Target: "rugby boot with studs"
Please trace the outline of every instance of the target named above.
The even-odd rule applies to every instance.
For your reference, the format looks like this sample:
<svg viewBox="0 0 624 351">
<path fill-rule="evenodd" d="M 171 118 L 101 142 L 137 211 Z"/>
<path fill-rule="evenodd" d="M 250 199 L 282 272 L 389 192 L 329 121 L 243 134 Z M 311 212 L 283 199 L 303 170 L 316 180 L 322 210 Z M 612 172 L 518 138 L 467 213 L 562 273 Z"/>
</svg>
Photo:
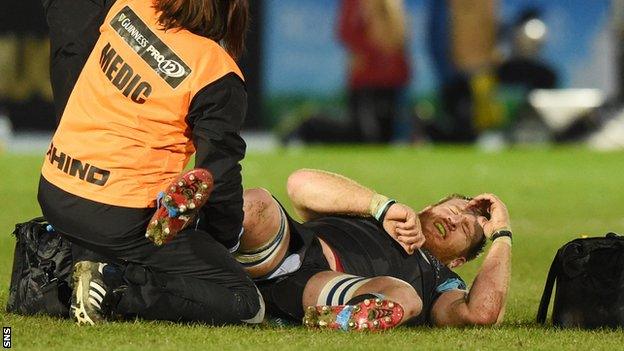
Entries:
<svg viewBox="0 0 624 351">
<path fill-rule="evenodd" d="M 185 228 L 196 216 L 200 209 L 206 202 L 214 186 L 212 174 L 207 170 L 197 168 L 182 174 L 169 185 L 164 192 L 161 192 L 158 197 L 158 208 L 149 223 L 146 232 L 146 237 L 157 245 L 162 245 L 172 240 L 178 232 Z"/>
<path fill-rule="evenodd" d="M 84 261 L 80 261 L 74 265 L 72 280 L 73 282 L 73 288 L 70 312 L 72 317 L 79 325 L 94 325 L 103 322 L 110 311 L 106 303 L 110 300 L 109 289 L 103 278 L 103 271 L 107 264 L 98 262 Z"/>
<path fill-rule="evenodd" d="M 349 331 L 361 331 L 368 330 L 372 331 L 385 330 L 394 327 L 400 323 L 404 315 L 404 311 L 401 305 L 392 301 L 378 298 L 376 299 L 366 299 L 354 305 L 322 306 L 310 306 L 306 309 L 303 323 L 307 328 L 329 329 Z"/>
</svg>

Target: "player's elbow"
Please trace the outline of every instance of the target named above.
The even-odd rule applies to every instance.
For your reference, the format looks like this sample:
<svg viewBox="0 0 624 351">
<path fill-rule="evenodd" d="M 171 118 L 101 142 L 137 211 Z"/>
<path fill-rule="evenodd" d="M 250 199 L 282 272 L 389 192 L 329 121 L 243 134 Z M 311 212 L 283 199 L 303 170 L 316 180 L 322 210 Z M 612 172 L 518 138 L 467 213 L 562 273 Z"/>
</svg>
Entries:
<svg viewBox="0 0 624 351">
<path fill-rule="evenodd" d="M 471 324 L 477 326 L 491 326 L 499 324 L 499 311 L 496 309 L 484 309 L 479 311 L 472 314 L 470 320 Z"/>
<path fill-rule="evenodd" d="M 287 183 L 287 192 L 293 206 L 300 217 L 305 221 L 315 218 L 317 215 L 314 211 L 310 209 L 312 198 L 311 196 L 314 192 L 315 171 L 310 169 L 299 169 L 291 174 L 288 178 Z"/>
<path fill-rule="evenodd" d="M 287 192 L 290 199 L 296 202 L 301 196 L 303 190 L 305 186 L 309 182 L 312 177 L 312 171 L 308 169 L 299 169 L 294 172 L 288 177 L 287 182 Z"/>
</svg>

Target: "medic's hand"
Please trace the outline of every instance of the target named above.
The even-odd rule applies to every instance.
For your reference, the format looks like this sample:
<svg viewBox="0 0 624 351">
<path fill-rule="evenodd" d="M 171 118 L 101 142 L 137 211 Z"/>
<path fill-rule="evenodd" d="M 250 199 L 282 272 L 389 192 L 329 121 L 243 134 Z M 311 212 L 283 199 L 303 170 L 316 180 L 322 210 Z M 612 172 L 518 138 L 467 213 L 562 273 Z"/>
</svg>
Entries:
<svg viewBox="0 0 624 351">
<path fill-rule="evenodd" d="M 419 248 L 424 244 L 425 240 L 419 219 L 415 211 L 408 206 L 400 203 L 395 203 L 389 208 L 383 221 L 383 227 L 388 234 L 399 243 L 408 254 L 412 254 L 415 250 Z"/>
<path fill-rule="evenodd" d="M 474 210 L 479 214 L 477 218 L 478 223 L 483 228 L 485 236 L 489 239 L 496 231 L 503 229 L 511 230 L 509 215 L 506 206 L 498 197 L 493 194 L 486 193 L 477 196 L 467 204 L 466 208 Z"/>
</svg>

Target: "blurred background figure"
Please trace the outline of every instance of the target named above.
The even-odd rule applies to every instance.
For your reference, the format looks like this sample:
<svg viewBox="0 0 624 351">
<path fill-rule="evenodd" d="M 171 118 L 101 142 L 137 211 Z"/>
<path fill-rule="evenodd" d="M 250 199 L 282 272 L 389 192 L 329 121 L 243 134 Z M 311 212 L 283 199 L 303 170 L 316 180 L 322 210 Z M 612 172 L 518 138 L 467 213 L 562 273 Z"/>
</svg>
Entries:
<svg viewBox="0 0 624 351">
<path fill-rule="evenodd" d="M 407 50 L 408 35 L 406 26 L 405 7 L 402 0 L 342 0 L 339 24 L 339 37 L 348 52 L 348 85 L 347 92 L 349 116 L 352 128 L 356 135 L 356 139 L 362 142 L 381 142 L 386 143 L 392 140 L 395 123 L 402 112 L 403 95 L 410 78 L 410 65 L 408 61 Z"/>
<path fill-rule="evenodd" d="M 408 54 L 408 36 L 405 6 L 403 0 L 342 0 L 339 10 L 337 31 L 339 40 L 343 45 L 347 53 L 346 81 L 347 113 L 346 121 L 322 116 L 315 116 L 304 121 L 290 136 L 309 143 L 321 142 L 328 143 L 388 143 L 395 139 L 395 131 L 410 127 L 406 117 L 406 88 L 410 80 L 411 69 Z"/>
<path fill-rule="evenodd" d="M 521 142 L 543 141 L 548 139 L 550 132 L 530 105 L 529 100 L 529 94 L 536 89 L 554 89 L 558 87 L 558 75 L 555 69 L 542 58 L 542 50 L 548 36 L 548 29 L 542 17 L 541 10 L 535 7 L 528 7 L 521 10 L 511 24 L 502 29 L 502 33 L 499 44 L 501 48 L 502 60 L 496 70 L 499 94 L 506 101 L 505 120 L 507 137 L 510 141 Z"/>
<path fill-rule="evenodd" d="M 2 1 L 0 7 L 0 129 L 5 129 L 9 124 L 14 129 L 34 131 L 48 131 L 55 127 L 54 110 L 52 100 L 52 94 L 49 81 L 49 66 L 48 62 L 49 46 L 47 36 L 47 30 L 40 1 Z"/>
<path fill-rule="evenodd" d="M 498 68 L 496 73 L 500 84 L 505 85 L 519 86 L 527 90 L 538 89 L 553 89 L 557 87 L 558 76 L 554 69 L 544 61 L 540 54 L 547 35 L 547 28 L 541 17 L 541 11 L 536 8 L 527 8 L 521 12 L 509 31 L 507 40 L 511 42 L 510 54 L 504 60 Z"/>
<path fill-rule="evenodd" d="M 613 67 L 610 73 L 615 77 L 613 84 L 614 91 L 606 108 L 595 118 L 597 127 L 592 132 L 587 139 L 588 145 L 593 148 L 607 151 L 624 149 L 624 0 L 611 0 L 610 13 L 610 26 L 609 37 L 611 42 L 613 54 L 611 60 Z"/>
<path fill-rule="evenodd" d="M 624 0 L 612 0 L 611 9 L 611 27 L 615 50 L 617 78 L 616 87 L 617 92 L 616 95 L 616 101 L 620 104 L 624 106 Z"/>
<path fill-rule="evenodd" d="M 500 126 L 502 122 L 500 107 L 494 99 L 496 83 L 493 71 L 497 28 L 497 0 L 428 0 L 429 17 L 428 28 L 428 46 L 434 70 L 440 83 L 439 100 L 439 117 L 424 126 L 427 135 L 434 141 L 457 142 L 470 142 L 475 140 L 479 132 Z"/>
</svg>

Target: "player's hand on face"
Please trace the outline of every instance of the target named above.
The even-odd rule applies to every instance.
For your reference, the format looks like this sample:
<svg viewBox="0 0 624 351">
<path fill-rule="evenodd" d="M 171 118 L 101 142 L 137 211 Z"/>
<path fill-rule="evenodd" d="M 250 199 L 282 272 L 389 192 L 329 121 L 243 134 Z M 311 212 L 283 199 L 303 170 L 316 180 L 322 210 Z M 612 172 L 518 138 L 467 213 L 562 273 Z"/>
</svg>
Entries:
<svg viewBox="0 0 624 351">
<path fill-rule="evenodd" d="M 497 230 L 504 229 L 510 229 L 510 221 L 508 211 L 505 205 L 496 195 L 487 193 L 479 195 L 474 198 L 467 204 L 466 208 L 469 209 L 475 210 L 478 214 L 477 220 L 479 224 L 483 228 L 485 236 L 489 239 Z"/>
<path fill-rule="evenodd" d="M 384 219 L 383 226 L 386 232 L 399 243 L 408 254 L 412 254 L 415 250 L 419 248 L 424 244 L 425 240 L 419 219 L 415 211 L 410 207 L 400 203 L 394 203 L 388 210 Z"/>
</svg>

